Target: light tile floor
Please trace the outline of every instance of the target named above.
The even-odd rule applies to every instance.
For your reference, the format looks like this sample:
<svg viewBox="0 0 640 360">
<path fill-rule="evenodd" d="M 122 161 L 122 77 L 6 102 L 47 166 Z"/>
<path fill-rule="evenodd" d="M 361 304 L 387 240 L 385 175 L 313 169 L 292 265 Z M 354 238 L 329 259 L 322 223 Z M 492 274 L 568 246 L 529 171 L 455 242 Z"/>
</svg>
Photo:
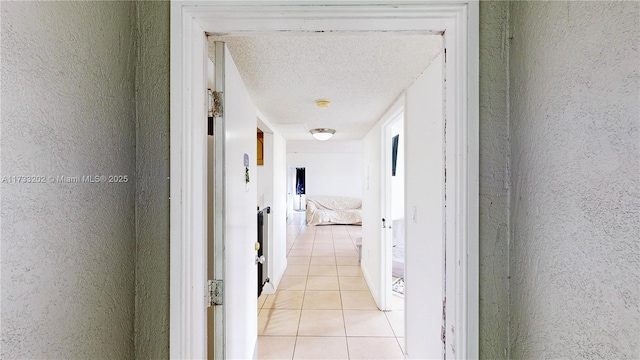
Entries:
<svg viewBox="0 0 640 360">
<path fill-rule="evenodd" d="M 404 308 L 402 298 L 394 298 L 394 311 L 384 312 L 378 310 L 362 274 L 354 239 L 361 237 L 361 227 L 344 225 L 318 226 L 306 226 L 304 222 L 304 212 L 295 213 L 287 228 L 287 252 L 288 266 L 275 294 L 259 297 L 258 359 L 403 359 L 404 335 Z"/>
</svg>

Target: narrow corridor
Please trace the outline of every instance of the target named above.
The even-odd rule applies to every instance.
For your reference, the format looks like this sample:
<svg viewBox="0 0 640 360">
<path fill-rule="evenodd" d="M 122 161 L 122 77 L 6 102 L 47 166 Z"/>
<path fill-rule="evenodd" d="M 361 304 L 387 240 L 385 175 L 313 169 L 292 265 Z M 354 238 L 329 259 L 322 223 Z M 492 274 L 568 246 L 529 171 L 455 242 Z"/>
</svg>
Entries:
<svg viewBox="0 0 640 360">
<path fill-rule="evenodd" d="M 263 295 L 258 299 L 259 317 L 258 359 L 402 359 L 404 342 L 404 298 L 394 296 L 394 311 L 384 312 L 378 310 L 361 271 L 354 239 L 361 237 L 361 227 L 348 225 L 306 226 L 303 212 L 296 212 L 289 221 L 287 229 L 287 268 L 276 293 L 272 295 Z"/>
</svg>

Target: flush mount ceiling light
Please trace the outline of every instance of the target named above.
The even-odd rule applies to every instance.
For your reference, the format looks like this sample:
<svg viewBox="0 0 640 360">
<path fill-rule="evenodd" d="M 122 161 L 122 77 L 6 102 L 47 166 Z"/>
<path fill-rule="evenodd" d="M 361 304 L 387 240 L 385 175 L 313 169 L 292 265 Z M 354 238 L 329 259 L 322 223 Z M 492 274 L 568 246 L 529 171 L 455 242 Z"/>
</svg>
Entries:
<svg viewBox="0 0 640 360">
<path fill-rule="evenodd" d="M 336 130 L 327 128 L 318 128 L 310 130 L 310 132 L 313 136 L 315 138 L 318 140 L 323 141 L 327 140 L 332 137 Z"/>
<path fill-rule="evenodd" d="M 329 107 L 330 103 L 331 103 L 330 100 L 326 99 L 320 99 L 316 100 L 316 105 L 321 108 L 325 108 Z"/>
</svg>

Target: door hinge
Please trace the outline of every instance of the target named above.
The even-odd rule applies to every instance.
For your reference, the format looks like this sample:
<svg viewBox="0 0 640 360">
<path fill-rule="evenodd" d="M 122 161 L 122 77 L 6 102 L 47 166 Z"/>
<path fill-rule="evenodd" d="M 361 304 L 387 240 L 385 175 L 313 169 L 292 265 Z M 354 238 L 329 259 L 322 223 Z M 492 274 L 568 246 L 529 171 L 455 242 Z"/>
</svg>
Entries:
<svg viewBox="0 0 640 360">
<path fill-rule="evenodd" d="M 212 117 L 222 117 L 223 115 L 223 93 L 219 91 L 210 91 L 210 103 L 211 105 L 209 111 L 209 116 Z"/>
<path fill-rule="evenodd" d="M 208 280 L 208 305 L 209 307 L 223 304 L 223 280 Z"/>
</svg>

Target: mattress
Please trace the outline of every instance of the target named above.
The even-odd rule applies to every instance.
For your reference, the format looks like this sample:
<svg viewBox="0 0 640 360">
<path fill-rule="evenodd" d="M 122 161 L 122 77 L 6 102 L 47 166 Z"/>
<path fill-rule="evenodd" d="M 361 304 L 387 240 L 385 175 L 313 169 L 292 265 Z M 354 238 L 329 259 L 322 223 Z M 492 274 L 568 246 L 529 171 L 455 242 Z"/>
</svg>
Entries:
<svg viewBox="0 0 640 360">
<path fill-rule="evenodd" d="M 307 197 L 306 216 L 306 221 L 308 225 L 339 224 L 348 224 L 361 225 L 362 219 L 361 209 L 362 207 L 361 200 L 357 198 L 338 196 L 311 196 Z"/>
</svg>

